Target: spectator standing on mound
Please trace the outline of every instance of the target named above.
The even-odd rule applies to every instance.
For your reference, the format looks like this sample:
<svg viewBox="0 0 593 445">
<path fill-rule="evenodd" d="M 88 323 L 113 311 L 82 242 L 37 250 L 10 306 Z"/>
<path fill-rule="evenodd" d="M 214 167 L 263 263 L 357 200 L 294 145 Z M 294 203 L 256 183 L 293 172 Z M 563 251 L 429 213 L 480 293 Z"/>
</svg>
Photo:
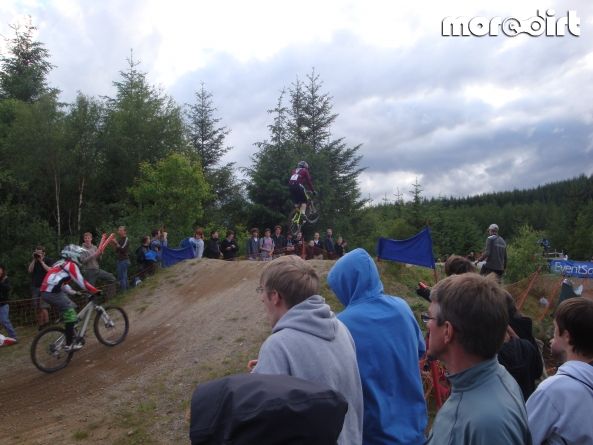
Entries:
<svg viewBox="0 0 593 445">
<path fill-rule="evenodd" d="M 338 236 L 335 246 L 335 251 L 337 258 L 341 257 L 345 254 L 346 250 L 345 251 L 347 244 L 345 240 L 344 240 L 342 236 Z"/>
<path fill-rule="evenodd" d="M 33 306 L 36 313 L 38 329 L 40 330 L 49 324 L 49 315 L 48 310 L 51 306 L 42 300 L 40 290 L 44 277 L 54 263 L 54 260 L 46 256 L 44 246 L 38 245 L 33 253 L 33 258 L 28 267 L 28 271 L 31 275 L 31 290 Z"/>
<path fill-rule="evenodd" d="M 337 317 L 346 325 L 354 340 L 364 396 L 363 445 L 398 444 L 423 445 L 425 441 L 424 431 L 427 424 L 427 414 L 423 388 L 418 362 L 425 352 L 425 345 L 420 328 L 409 306 L 403 299 L 385 294 L 375 263 L 364 249 L 358 248 L 339 259 L 328 274 L 327 282 L 345 308 Z"/>
<path fill-rule="evenodd" d="M 18 341 L 16 332 L 9 318 L 9 293 L 11 287 L 6 273 L 6 269 L 4 265 L 0 265 L 0 324 L 6 329 L 8 336 L 16 341 Z"/>
<path fill-rule="evenodd" d="M 251 228 L 251 236 L 247 242 L 246 254 L 249 260 L 259 260 L 259 230 L 256 228 Z"/>
<path fill-rule="evenodd" d="M 270 235 L 271 231 L 268 227 L 264 231 L 264 237 L 260 239 L 259 244 L 259 249 L 261 257 L 263 261 L 270 261 L 273 257 L 274 248 L 275 248 L 274 242 Z"/>
<path fill-rule="evenodd" d="M 280 255 L 284 253 L 286 249 L 287 245 L 286 239 L 282 233 L 282 228 L 280 225 L 276 225 L 274 229 L 274 233 L 271 237 L 274 242 L 274 255 Z"/>
<path fill-rule="evenodd" d="M 195 254 L 195 258 L 202 258 L 204 251 L 204 243 L 203 236 L 204 238 L 204 233 L 202 228 L 197 228 L 193 237 L 190 238 L 190 244 L 191 244 Z"/>
<path fill-rule="evenodd" d="M 326 236 L 323 242 L 323 246 L 325 251 L 326 251 L 328 258 L 329 259 L 335 259 L 335 242 L 333 238 L 333 232 L 331 228 L 328 228 L 326 232 Z"/>
<path fill-rule="evenodd" d="M 543 381 L 527 401 L 527 412 L 534 445 L 549 444 L 593 444 L 593 424 L 591 416 L 593 412 L 593 301 L 580 297 L 563 301 L 557 308 L 554 318 L 554 336 L 551 342 L 552 353 L 566 361 L 558 369 L 555 375 Z"/>
<path fill-rule="evenodd" d="M 221 243 L 220 248 L 222 252 L 224 260 L 230 260 L 228 261 L 234 260 L 237 254 L 239 249 L 235 239 L 235 232 L 231 230 L 228 230 L 225 239 Z"/>
<path fill-rule="evenodd" d="M 494 279 L 470 273 L 448 277 L 436 284 L 430 294 L 431 302 L 428 313 L 423 315 L 430 335 L 428 355 L 441 361 L 446 365 L 452 393 L 437 414 L 428 438 L 428 445 L 454 444 L 473 445 L 528 445 L 532 443 L 527 423 L 527 415 L 521 391 L 517 383 L 497 360 L 496 355 L 504 340 L 509 320 L 505 292 Z"/>
<path fill-rule="evenodd" d="M 116 262 L 117 277 L 119 282 L 120 290 L 127 290 L 129 286 L 128 279 L 128 270 L 130 265 L 129 252 L 129 239 L 127 236 L 127 231 L 125 226 L 120 226 L 118 229 L 118 233 L 119 239 L 111 241 L 115 244 L 117 263 Z"/>
<path fill-rule="evenodd" d="M 480 257 L 477 262 L 486 260 L 480 271 L 480 275 L 487 275 L 493 272 L 497 275 L 500 280 L 506 268 L 507 262 L 507 253 L 506 244 L 503 238 L 498 235 L 499 227 L 495 224 L 491 224 L 488 229 L 489 235 L 487 239 L 484 253 Z"/>
<path fill-rule="evenodd" d="M 362 444 L 363 406 L 362 390 L 353 339 L 344 324 L 338 320 L 319 293 L 319 277 L 313 268 L 305 261 L 295 255 L 286 255 L 272 261 L 262 272 L 258 289 L 272 325 L 272 333 L 262 345 L 253 372 L 261 374 L 280 374 L 293 376 L 328 387 L 341 393 L 348 403 L 348 409 L 342 430 L 337 443 L 343 445 L 347 444 L 358 445 Z"/>
<path fill-rule="evenodd" d="M 95 286 L 98 280 L 106 282 L 105 295 L 108 299 L 116 293 L 114 288 L 116 280 L 114 275 L 99 268 L 99 260 L 102 254 L 98 253 L 98 248 L 92 242 L 93 238 L 91 232 L 86 232 L 83 236 L 83 242 L 82 246 L 85 250 L 85 252 L 81 258 L 81 267 L 84 278 L 91 284 Z"/>
<path fill-rule="evenodd" d="M 219 237 L 218 231 L 214 230 L 211 233 L 210 239 L 205 243 L 204 257 L 212 259 L 220 259 L 221 255 Z"/>
</svg>

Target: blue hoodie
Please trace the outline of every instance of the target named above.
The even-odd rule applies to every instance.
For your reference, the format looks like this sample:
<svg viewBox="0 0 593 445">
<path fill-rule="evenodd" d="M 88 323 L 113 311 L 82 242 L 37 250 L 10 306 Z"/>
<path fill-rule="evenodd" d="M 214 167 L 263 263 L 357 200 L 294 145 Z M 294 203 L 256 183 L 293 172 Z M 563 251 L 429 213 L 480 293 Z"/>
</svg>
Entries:
<svg viewBox="0 0 593 445">
<path fill-rule="evenodd" d="M 418 324 L 409 306 L 402 298 L 385 295 L 376 265 L 366 251 L 359 248 L 339 259 L 328 275 L 328 284 L 346 308 L 338 317 L 348 328 L 355 342 L 358 364 L 362 383 L 364 403 L 363 444 L 425 444 L 424 430 L 428 421 L 418 360 L 425 354 L 425 344 Z"/>
</svg>

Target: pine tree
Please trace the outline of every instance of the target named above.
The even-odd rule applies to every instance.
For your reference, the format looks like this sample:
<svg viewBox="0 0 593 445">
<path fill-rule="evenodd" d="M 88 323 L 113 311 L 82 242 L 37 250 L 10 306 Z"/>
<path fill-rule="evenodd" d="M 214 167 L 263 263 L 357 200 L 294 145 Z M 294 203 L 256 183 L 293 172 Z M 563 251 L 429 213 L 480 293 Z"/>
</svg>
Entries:
<svg viewBox="0 0 593 445">
<path fill-rule="evenodd" d="M 221 119 L 214 116 L 216 109 L 213 104 L 211 93 L 205 89 L 204 83 L 202 83 L 199 91 L 195 92 L 196 103 L 192 105 L 188 105 L 189 111 L 187 114 L 188 119 L 189 135 L 191 146 L 199 156 L 203 167 L 205 171 L 211 170 L 218 164 L 221 159 L 232 147 L 225 145 L 225 138 L 231 131 L 223 126 L 218 126 Z"/>
<path fill-rule="evenodd" d="M 360 146 L 348 147 L 343 138 L 331 139 L 331 126 L 338 116 L 332 110 L 331 96 L 322 92 L 322 82 L 314 70 L 307 77 L 306 84 L 297 79 L 288 90 L 289 104 L 285 106 L 283 101 L 285 94 L 283 90 L 275 108 L 269 111 L 273 116 L 273 123 L 269 126 L 270 138 L 255 144 L 259 150 L 252 158 L 252 167 L 246 170 L 246 174 L 251 180 L 247 187 L 249 196 L 254 204 L 252 219 L 253 224 L 273 225 L 283 221 L 293 207 L 289 195 L 287 182 L 291 171 L 301 159 L 309 163 L 315 188 L 319 193 L 322 211 L 322 216 L 318 224 L 347 229 L 351 219 L 365 202 L 361 199 L 357 179 L 362 170 L 359 166 L 361 157 L 357 154 Z"/>
<path fill-rule="evenodd" d="M 234 225 L 233 220 L 244 220 L 245 201 L 242 188 L 233 171 L 235 163 L 220 164 L 222 157 L 233 147 L 225 145 L 225 140 L 231 130 L 226 127 L 219 125 L 222 119 L 215 116 L 216 109 L 211 94 L 202 82 L 200 90 L 195 93 L 196 102 L 192 105 L 187 105 L 188 109 L 186 113 L 188 133 L 191 149 L 199 157 L 204 171 L 204 175 L 213 192 L 212 200 L 206 204 L 206 213 L 209 223 L 229 227 Z"/>
<path fill-rule="evenodd" d="M 148 83 L 147 74 L 137 69 L 139 62 L 135 61 L 132 54 L 128 60 L 128 70 L 120 72 L 121 79 L 112 83 L 116 89 L 116 97 L 106 99 L 106 115 L 100 142 L 104 145 L 105 157 L 104 170 L 101 175 L 103 191 L 107 202 L 121 201 L 126 189 L 133 184 L 134 179 L 138 174 L 140 164 L 144 162 L 155 163 L 172 153 L 187 152 L 187 146 L 184 135 L 184 126 L 180 107 L 172 99 Z"/>
<path fill-rule="evenodd" d="M 23 27 L 16 25 L 10 25 L 15 35 L 12 39 L 5 38 L 9 53 L 0 57 L 2 67 L 0 71 L 0 99 L 15 99 L 30 103 L 38 100 L 44 94 L 57 91 L 49 88 L 47 84 L 47 75 L 54 66 L 49 61 L 49 52 L 42 43 L 33 39 L 33 34 L 36 29 L 30 22 Z"/>
</svg>

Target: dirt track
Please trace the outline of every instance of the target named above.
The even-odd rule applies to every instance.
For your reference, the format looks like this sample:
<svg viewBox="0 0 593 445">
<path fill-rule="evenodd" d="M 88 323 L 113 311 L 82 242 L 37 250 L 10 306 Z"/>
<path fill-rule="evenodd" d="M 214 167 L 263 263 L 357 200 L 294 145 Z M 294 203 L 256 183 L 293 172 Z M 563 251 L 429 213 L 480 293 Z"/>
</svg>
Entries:
<svg viewBox="0 0 593 445">
<path fill-rule="evenodd" d="M 269 331 L 263 308 L 255 292 L 264 263 L 243 261 L 230 263 L 210 260 L 190 260 L 164 271 L 148 280 L 135 290 L 124 306 L 130 317 L 131 326 L 129 336 L 123 344 L 113 348 L 102 346 L 91 333 L 84 349 L 77 353 L 67 369 L 48 375 L 40 372 L 31 364 L 28 353 L 31 338 L 23 338 L 9 355 L 6 350 L 0 350 L 0 442 L 4 444 L 109 443 L 117 444 L 150 443 L 184 443 L 187 437 L 187 426 L 183 417 L 195 384 L 224 374 L 243 370 L 248 358 L 252 358 Z M 329 267 L 321 262 L 312 262 L 322 273 Z"/>
</svg>

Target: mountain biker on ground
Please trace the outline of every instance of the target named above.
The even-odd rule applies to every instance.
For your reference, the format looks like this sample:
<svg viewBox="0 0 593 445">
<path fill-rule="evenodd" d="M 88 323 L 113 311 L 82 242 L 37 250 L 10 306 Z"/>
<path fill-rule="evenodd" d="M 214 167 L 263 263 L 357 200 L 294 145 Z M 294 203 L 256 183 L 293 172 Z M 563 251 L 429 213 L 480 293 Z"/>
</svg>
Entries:
<svg viewBox="0 0 593 445">
<path fill-rule="evenodd" d="M 305 214 L 307 199 L 305 192 L 305 185 L 307 186 L 311 193 L 315 194 L 309 170 L 309 164 L 305 161 L 300 161 L 297 166 L 293 171 L 289 181 L 289 186 L 290 194 L 296 209 L 300 208 L 301 215 Z"/>
<path fill-rule="evenodd" d="M 68 283 L 73 280 L 81 289 L 85 289 L 92 294 L 97 294 L 101 292 L 83 278 L 79 268 L 82 254 L 87 253 L 85 249 L 77 245 L 71 244 L 64 247 L 61 253 L 62 259 L 55 263 L 48 271 L 41 286 L 41 299 L 58 310 L 64 322 L 66 341 L 66 350 L 78 350 L 83 346 L 79 343 L 73 344 L 74 334 L 74 327 L 77 321 L 77 314 L 75 310 L 76 304 L 70 300 L 67 295 L 75 295 L 78 293 L 70 287 Z"/>
</svg>

